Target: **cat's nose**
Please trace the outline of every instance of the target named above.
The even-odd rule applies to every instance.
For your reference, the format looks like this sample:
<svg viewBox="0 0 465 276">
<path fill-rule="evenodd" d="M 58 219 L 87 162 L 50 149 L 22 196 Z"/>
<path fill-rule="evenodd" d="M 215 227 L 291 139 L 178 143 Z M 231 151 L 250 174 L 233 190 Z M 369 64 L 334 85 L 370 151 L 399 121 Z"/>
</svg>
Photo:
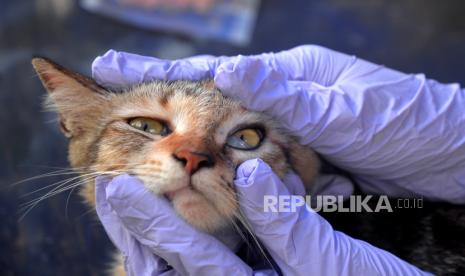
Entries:
<svg viewBox="0 0 465 276">
<path fill-rule="evenodd" d="M 183 164 L 187 173 L 191 175 L 193 174 L 198 170 L 203 167 L 210 167 L 214 165 L 213 159 L 211 155 L 205 152 L 201 152 L 190 149 L 182 149 L 177 151 L 172 155 L 175 159 Z"/>
</svg>

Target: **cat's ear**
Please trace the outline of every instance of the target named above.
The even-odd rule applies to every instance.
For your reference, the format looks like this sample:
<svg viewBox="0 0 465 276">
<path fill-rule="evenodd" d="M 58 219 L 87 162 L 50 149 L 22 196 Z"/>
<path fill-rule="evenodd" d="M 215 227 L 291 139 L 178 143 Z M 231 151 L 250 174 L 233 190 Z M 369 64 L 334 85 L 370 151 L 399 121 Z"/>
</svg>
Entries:
<svg viewBox="0 0 465 276">
<path fill-rule="evenodd" d="M 100 115 L 102 107 L 107 103 L 106 95 L 108 93 L 92 79 L 77 73 L 71 71 L 55 63 L 48 59 L 40 57 L 32 58 L 32 64 L 44 86 L 49 93 L 47 98 L 46 105 L 48 108 L 58 112 L 60 119 L 60 125 L 62 130 L 66 137 L 70 138 L 79 135 L 84 130 L 87 123 L 91 120 L 95 120 Z"/>
<path fill-rule="evenodd" d="M 317 155 L 313 150 L 306 146 L 301 145 L 297 143 L 291 143 L 288 149 L 289 157 L 289 161 L 293 169 L 299 176 L 308 190 L 311 187 L 318 173 L 320 168 L 320 164 L 319 159 Z"/>
</svg>

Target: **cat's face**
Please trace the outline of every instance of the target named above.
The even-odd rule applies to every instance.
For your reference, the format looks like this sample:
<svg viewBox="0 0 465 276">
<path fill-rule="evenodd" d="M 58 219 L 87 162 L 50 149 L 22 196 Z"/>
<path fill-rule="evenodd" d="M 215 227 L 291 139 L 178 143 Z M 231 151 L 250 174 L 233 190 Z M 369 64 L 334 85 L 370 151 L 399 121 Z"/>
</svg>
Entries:
<svg viewBox="0 0 465 276">
<path fill-rule="evenodd" d="M 233 183 L 236 167 L 247 159 L 260 158 L 269 164 L 275 173 L 281 177 L 293 168 L 308 185 L 316 173 L 318 165 L 316 158 L 312 151 L 299 145 L 268 116 L 242 108 L 238 102 L 225 97 L 207 82 L 154 82 L 135 86 L 121 93 L 109 93 L 91 80 L 71 72 L 44 59 L 34 59 L 33 63 L 49 93 L 49 101 L 60 115 L 62 130 L 70 140 L 69 157 L 72 167 L 83 168 L 88 172 L 104 172 L 129 173 L 139 177 L 147 188 L 157 194 L 166 196 L 172 203 L 178 214 L 191 224 L 203 230 L 211 232 L 226 226 L 234 219 L 238 209 Z M 94 184 L 91 180 L 82 193 L 90 203 L 94 201 Z"/>
</svg>

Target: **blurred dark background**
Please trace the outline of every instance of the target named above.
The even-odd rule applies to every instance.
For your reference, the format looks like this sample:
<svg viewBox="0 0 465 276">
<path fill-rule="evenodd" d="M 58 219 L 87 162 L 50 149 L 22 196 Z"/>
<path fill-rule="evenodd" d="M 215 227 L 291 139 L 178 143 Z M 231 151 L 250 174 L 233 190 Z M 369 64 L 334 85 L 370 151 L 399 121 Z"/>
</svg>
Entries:
<svg viewBox="0 0 465 276">
<path fill-rule="evenodd" d="M 109 260 L 111 244 L 99 224 L 74 192 L 69 198 L 69 191 L 50 198 L 39 204 L 21 220 L 20 204 L 39 197 L 42 193 L 27 196 L 27 193 L 63 179 L 63 176 L 42 178 L 15 185 L 10 185 L 21 180 L 67 167 L 65 139 L 60 134 L 53 114 L 42 112 L 41 101 L 45 92 L 30 65 L 32 55 L 43 55 L 77 71 L 90 75 L 90 66 L 93 59 L 110 48 L 146 55 L 173 59 L 199 54 L 224 55 L 250 54 L 287 49 L 301 44 L 319 44 L 406 72 L 421 73 L 442 82 L 458 82 L 465 85 L 465 1 L 459 0 L 347 0 L 265 0 L 261 2 L 251 43 L 241 47 L 211 40 L 201 40 L 166 32 L 143 30 L 84 10 L 72 0 L 28 0 L 14 1 L 0 0 L 0 220 L 0 275 L 101 275 L 106 268 L 105 262 Z"/>
</svg>

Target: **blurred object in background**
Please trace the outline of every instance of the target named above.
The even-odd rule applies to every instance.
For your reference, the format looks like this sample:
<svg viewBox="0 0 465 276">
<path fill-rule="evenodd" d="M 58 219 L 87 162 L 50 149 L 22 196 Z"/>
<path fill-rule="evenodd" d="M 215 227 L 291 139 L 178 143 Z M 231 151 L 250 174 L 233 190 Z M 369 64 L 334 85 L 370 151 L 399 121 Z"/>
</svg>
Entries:
<svg viewBox="0 0 465 276">
<path fill-rule="evenodd" d="M 239 46 L 246 46 L 250 43 L 258 11 L 260 0 L 81 0 L 81 4 L 85 9 L 129 23 L 139 27 L 164 31 L 181 33 L 195 38 L 204 39 L 212 39 L 227 42 Z"/>
<path fill-rule="evenodd" d="M 65 19 L 73 11 L 74 5 L 73 1 L 71 0 L 36 0 L 35 3 L 37 9 L 37 13 L 42 14 L 49 14 L 56 18 L 60 20 Z"/>
<path fill-rule="evenodd" d="M 199 12 L 205 12 L 209 10 L 217 1 L 211 0 L 170 0 L 166 1 L 160 0 L 119 0 L 120 3 L 139 7 L 148 9 L 161 8 L 170 8 L 179 10 L 192 8 Z"/>
</svg>

